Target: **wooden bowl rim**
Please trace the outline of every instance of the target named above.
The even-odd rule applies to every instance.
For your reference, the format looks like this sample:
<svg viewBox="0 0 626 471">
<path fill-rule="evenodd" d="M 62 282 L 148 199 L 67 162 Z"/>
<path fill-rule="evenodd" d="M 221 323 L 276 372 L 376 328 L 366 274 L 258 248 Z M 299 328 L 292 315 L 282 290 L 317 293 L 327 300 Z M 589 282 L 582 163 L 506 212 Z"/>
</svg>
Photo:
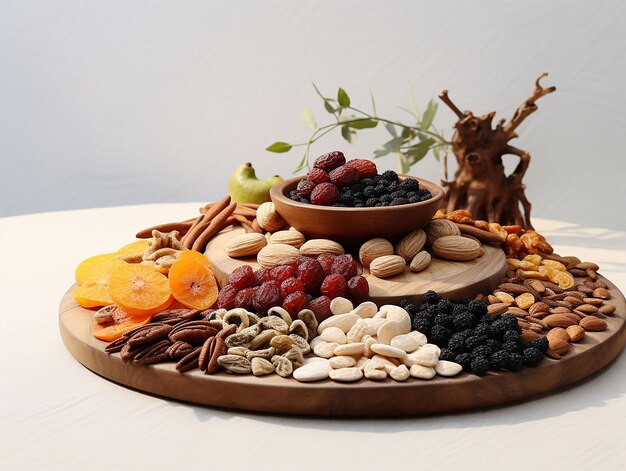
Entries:
<svg viewBox="0 0 626 471">
<path fill-rule="evenodd" d="M 420 202 L 394 206 L 366 207 L 361 208 L 345 207 L 339 207 L 316 205 L 308 203 L 302 203 L 294 201 L 288 198 L 285 193 L 287 188 L 305 178 L 307 176 L 299 176 L 284 180 L 272 186 L 270 190 L 270 196 L 273 202 L 278 199 L 281 203 L 298 208 L 304 208 L 310 210 L 315 210 L 341 213 L 368 212 L 373 210 L 393 212 L 394 211 L 416 209 L 428 206 L 441 200 L 444 196 L 445 192 L 443 188 L 435 183 L 428 180 L 405 174 L 397 174 L 402 179 L 411 178 L 416 179 L 419 183 L 421 189 L 423 182 L 432 195 L 432 198 Z"/>
</svg>

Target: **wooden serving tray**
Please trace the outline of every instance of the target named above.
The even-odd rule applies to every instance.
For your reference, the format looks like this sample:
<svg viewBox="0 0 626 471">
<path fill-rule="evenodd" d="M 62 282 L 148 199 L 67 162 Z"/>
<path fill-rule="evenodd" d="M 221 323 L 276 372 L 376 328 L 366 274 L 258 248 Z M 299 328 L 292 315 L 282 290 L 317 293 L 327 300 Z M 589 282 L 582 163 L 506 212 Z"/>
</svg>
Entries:
<svg viewBox="0 0 626 471">
<path fill-rule="evenodd" d="M 217 407 L 269 413 L 338 417 L 409 416 L 480 408 L 523 400 L 554 391 L 581 380 L 603 368 L 620 353 L 626 342 L 626 301 L 620 291 L 605 279 L 612 297 L 607 303 L 616 305 L 615 314 L 606 318 L 608 328 L 605 332 L 587 333 L 583 341 L 572 345 L 568 354 L 560 360 L 545 359 L 537 368 L 525 368 L 519 372 L 490 372 L 484 378 L 464 373 L 454 378 L 443 378 L 438 376 L 431 380 L 419 380 L 411 378 L 401 384 L 389 379 L 378 383 L 364 379 L 356 383 L 342 384 L 327 380 L 311 383 L 301 383 L 291 378 L 285 379 L 275 375 L 256 377 L 249 375 L 238 376 L 223 372 L 208 376 L 198 370 L 183 374 L 177 373 L 173 363 L 145 366 L 122 363 L 118 354 L 108 355 L 104 352 L 105 343 L 92 337 L 93 313 L 79 306 L 68 291 L 60 303 L 59 325 L 62 338 L 70 353 L 82 364 L 97 374 L 128 387 L 173 399 Z"/>
</svg>

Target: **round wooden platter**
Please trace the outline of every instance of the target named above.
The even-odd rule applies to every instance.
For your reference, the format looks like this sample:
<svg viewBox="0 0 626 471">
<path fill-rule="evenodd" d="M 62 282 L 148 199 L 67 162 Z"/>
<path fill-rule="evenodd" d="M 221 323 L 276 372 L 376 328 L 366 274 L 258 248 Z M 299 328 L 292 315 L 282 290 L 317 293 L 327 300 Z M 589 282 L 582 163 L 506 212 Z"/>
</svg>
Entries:
<svg viewBox="0 0 626 471">
<path fill-rule="evenodd" d="M 519 401 L 560 389 L 589 376 L 606 366 L 620 353 L 626 342 L 626 299 L 613 284 L 606 281 L 612 297 L 607 303 L 616 305 L 615 314 L 606 318 L 608 328 L 605 332 L 587 333 L 583 341 L 572 345 L 569 352 L 560 360 L 545 359 L 537 368 L 525 368 L 518 372 L 490 372 L 484 378 L 464 373 L 454 378 L 437 377 L 428 381 L 410 378 L 401 384 L 388 379 L 379 383 L 363 379 L 356 383 L 343 384 L 325 380 L 313 383 L 300 383 L 292 378 L 286 379 L 273 375 L 262 377 L 232 375 L 224 372 L 207 376 L 198 370 L 179 375 L 173 363 L 145 366 L 123 363 L 118 354 L 108 355 L 104 352 L 105 343 L 92 337 L 93 312 L 79 307 L 68 290 L 61 302 L 59 321 L 61 336 L 70 353 L 82 364 L 97 374 L 128 387 L 168 398 L 216 407 L 268 413 L 341 417 L 377 417 L 410 416 L 481 408 Z"/>
<path fill-rule="evenodd" d="M 418 273 L 413 273 L 407 269 L 401 274 L 385 279 L 378 278 L 370 274 L 367 268 L 363 268 L 363 275 L 367 278 L 369 285 L 369 297 L 379 306 L 390 303 L 397 303 L 403 299 L 408 299 L 415 303 L 421 303 L 421 297 L 424 292 L 432 290 L 447 298 L 473 297 L 477 294 L 492 292 L 502 281 L 506 268 L 506 258 L 502 249 L 484 244 L 484 254 L 477 259 L 467 262 L 456 262 L 433 257 L 431 264 L 424 270 Z M 221 287 L 227 283 L 229 274 L 237 267 L 244 264 L 250 264 L 255 270 L 259 267 L 254 256 L 245 258 L 234 259 L 225 254 L 225 246 L 235 236 L 245 232 L 240 226 L 233 226 L 219 234 L 207 245 L 206 254 L 213 266 L 216 277 Z"/>
</svg>

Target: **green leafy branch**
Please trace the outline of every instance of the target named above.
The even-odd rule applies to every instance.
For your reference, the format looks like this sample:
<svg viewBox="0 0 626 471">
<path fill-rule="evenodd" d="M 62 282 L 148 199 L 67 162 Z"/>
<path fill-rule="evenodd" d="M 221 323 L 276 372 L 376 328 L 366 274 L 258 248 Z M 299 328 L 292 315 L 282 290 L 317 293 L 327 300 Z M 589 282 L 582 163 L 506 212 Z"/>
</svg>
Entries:
<svg viewBox="0 0 626 471">
<path fill-rule="evenodd" d="M 449 143 L 433 124 L 438 105 L 435 101 L 430 100 L 423 114 L 419 114 L 412 94 L 409 89 L 411 109 L 399 108 L 411 115 L 415 121 L 414 124 L 406 124 L 379 116 L 377 112 L 374 98 L 371 94 L 371 114 L 353 106 L 350 97 L 343 88 L 339 88 L 336 98 L 325 97 L 313 83 L 314 89 L 323 101 L 325 110 L 334 117 L 335 122 L 319 126 L 312 112 L 307 107 L 302 114 L 302 121 L 314 131 L 306 142 L 295 144 L 279 141 L 273 143 L 265 149 L 274 153 L 285 153 L 296 147 L 304 147 L 304 154 L 294 173 L 309 167 L 309 161 L 311 146 L 325 135 L 339 128 L 342 136 L 348 143 L 355 144 L 358 130 L 375 128 L 381 123 L 392 138 L 373 152 L 373 158 L 375 159 L 391 154 L 397 154 L 401 173 L 407 173 L 412 166 L 420 161 L 431 151 L 438 162 L 443 157 L 445 167 Z"/>
</svg>

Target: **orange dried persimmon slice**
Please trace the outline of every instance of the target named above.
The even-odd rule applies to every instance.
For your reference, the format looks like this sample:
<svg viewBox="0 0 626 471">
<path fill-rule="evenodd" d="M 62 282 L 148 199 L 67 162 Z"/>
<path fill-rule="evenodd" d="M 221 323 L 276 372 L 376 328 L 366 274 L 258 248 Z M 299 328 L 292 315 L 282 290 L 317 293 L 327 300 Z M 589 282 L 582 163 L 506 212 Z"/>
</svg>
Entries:
<svg viewBox="0 0 626 471">
<path fill-rule="evenodd" d="M 218 293 L 218 287 L 212 270 L 208 261 L 205 256 L 196 251 L 195 253 L 200 255 L 202 259 L 195 255 L 192 255 L 193 251 L 186 251 L 181 254 L 179 258 L 172 266 L 169 271 L 169 281 L 172 294 L 175 299 L 189 308 L 203 310 L 212 306 L 217 299 Z"/>
<path fill-rule="evenodd" d="M 120 253 L 107 253 L 87 258 L 78 265 L 75 271 L 75 277 L 76 281 L 79 285 L 83 285 L 93 283 L 107 284 L 111 271 L 120 266 L 127 265 L 126 261 L 119 259 Z"/>
<path fill-rule="evenodd" d="M 149 266 L 138 264 L 128 264 L 113 269 L 109 281 L 109 292 L 114 302 L 124 310 L 134 315 L 147 315 L 159 312 L 169 306 L 173 300 L 168 280 L 166 276 Z"/>
<path fill-rule="evenodd" d="M 109 293 L 108 284 L 90 283 L 78 287 L 71 292 L 73 296 L 80 306 L 87 308 L 91 308 L 108 305 L 114 303 Z"/>
</svg>

